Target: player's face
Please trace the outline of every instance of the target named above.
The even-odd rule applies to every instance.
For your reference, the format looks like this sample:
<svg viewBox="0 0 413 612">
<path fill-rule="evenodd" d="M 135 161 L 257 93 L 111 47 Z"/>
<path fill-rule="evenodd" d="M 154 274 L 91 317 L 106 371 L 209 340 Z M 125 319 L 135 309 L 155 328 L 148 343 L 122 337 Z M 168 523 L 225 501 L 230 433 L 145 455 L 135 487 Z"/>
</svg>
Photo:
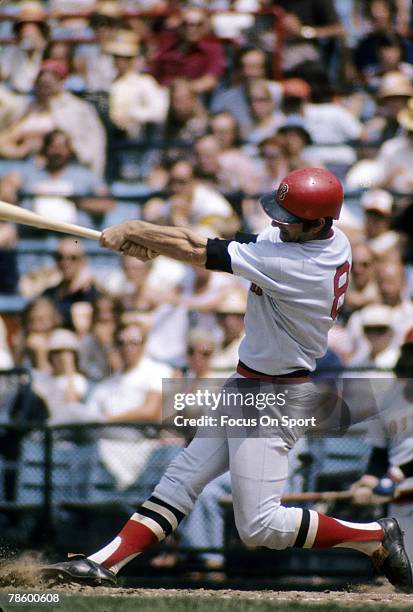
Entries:
<svg viewBox="0 0 413 612">
<path fill-rule="evenodd" d="M 280 232 L 280 237 L 283 242 L 298 242 L 302 240 L 304 235 L 302 223 L 292 224 L 288 224 L 280 223 L 274 220 L 273 219 L 272 225 L 279 228 Z"/>
</svg>

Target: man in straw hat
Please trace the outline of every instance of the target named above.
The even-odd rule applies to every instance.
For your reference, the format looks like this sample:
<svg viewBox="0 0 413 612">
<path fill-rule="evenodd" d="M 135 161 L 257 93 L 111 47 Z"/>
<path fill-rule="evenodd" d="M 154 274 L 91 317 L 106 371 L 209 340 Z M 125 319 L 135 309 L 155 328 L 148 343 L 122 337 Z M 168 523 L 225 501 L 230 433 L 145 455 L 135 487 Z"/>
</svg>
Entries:
<svg viewBox="0 0 413 612">
<path fill-rule="evenodd" d="M 410 193 L 413 188 L 413 96 L 408 101 L 406 107 L 398 113 L 397 118 L 399 125 L 402 129 L 402 133 L 387 141 L 381 146 L 376 159 L 379 165 L 381 174 L 380 187 L 403 193 Z"/>
<path fill-rule="evenodd" d="M 142 126 L 147 123 L 160 123 L 166 118 L 168 99 L 166 90 L 159 85 L 152 76 L 136 72 L 142 62 L 139 53 L 138 40 L 132 31 L 120 30 L 114 38 L 104 45 L 103 49 L 105 53 L 113 57 L 117 75 L 109 90 L 109 111 L 112 122 L 120 129 L 125 130 L 128 136 L 132 138 L 138 137 Z"/>
</svg>

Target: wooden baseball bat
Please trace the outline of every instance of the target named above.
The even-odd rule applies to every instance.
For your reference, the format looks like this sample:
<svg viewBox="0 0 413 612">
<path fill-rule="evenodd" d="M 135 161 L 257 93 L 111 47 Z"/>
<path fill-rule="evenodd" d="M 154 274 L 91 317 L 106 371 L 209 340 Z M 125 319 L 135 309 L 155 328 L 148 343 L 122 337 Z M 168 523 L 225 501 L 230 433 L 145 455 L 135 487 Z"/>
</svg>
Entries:
<svg viewBox="0 0 413 612">
<path fill-rule="evenodd" d="M 27 225 L 33 227 L 59 232 L 76 236 L 95 240 L 99 240 L 101 233 L 98 231 L 73 224 L 66 223 L 50 220 L 38 214 L 20 207 L 0 200 L 0 220 L 5 221 L 9 221 L 14 223 Z"/>
</svg>

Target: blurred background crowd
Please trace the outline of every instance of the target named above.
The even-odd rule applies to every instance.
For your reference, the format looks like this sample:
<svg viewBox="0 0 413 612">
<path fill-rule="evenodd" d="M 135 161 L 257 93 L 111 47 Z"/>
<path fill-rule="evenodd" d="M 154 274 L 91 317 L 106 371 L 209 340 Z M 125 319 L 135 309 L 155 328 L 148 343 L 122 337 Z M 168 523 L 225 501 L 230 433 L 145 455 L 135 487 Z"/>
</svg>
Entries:
<svg viewBox="0 0 413 612">
<path fill-rule="evenodd" d="M 55 219 L 100 229 L 123 220 L 141 218 L 156 223 L 190 226 L 206 236 L 230 238 L 238 230 L 258 233 L 269 223 L 257 202 L 260 193 L 276 188 L 286 172 L 307 166 L 325 166 L 343 179 L 346 195 L 340 226 L 352 241 L 354 258 L 349 290 L 342 311 L 330 333 L 328 354 L 320 360 L 319 368 L 350 368 L 372 372 L 393 369 L 413 320 L 413 207 L 413 67 L 412 6 L 409 0 L 198 0 L 50 0 L 1 3 L 0 9 L 0 198 Z M 23 418 L 51 423 L 153 421 L 161 419 L 161 378 L 227 377 L 235 368 L 249 286 L 231 276 L 194 268 L 160 257 L 148 263 L 103 252 L 95 244 L 7 223 L 0 223 L 0 369 L 25 368 L 31 373 L 33 397 Z M 125 462 L 114 432 L 101 441 L 100 457 L 122 490 L 135 481 L 143 466 L 129 448 Z M 138 440 L 122 432 L 122 449 Z M 155 444 L 138 436 L 141 444 Z"/>
</svg>

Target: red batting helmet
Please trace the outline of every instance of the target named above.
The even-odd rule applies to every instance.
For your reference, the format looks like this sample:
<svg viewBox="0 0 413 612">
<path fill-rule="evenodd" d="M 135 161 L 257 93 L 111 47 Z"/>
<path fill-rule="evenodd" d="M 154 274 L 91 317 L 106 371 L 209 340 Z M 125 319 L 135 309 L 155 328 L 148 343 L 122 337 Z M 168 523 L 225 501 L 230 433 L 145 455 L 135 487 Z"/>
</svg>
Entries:
<svg viewBox="0 0 413 612">
<path fill-rule="evenodd" d="M 264 195 L 261 199 L 261 205 L 269 217 L 280 223 L 300 223 L 306 220 L 310 221 L 325 217 L 339 218 L 344 195 L 342 184 L 337 177 L 326 169 L 309 167 L 291 172 L 281 181 L 278 190 Z"/>
</svg>

